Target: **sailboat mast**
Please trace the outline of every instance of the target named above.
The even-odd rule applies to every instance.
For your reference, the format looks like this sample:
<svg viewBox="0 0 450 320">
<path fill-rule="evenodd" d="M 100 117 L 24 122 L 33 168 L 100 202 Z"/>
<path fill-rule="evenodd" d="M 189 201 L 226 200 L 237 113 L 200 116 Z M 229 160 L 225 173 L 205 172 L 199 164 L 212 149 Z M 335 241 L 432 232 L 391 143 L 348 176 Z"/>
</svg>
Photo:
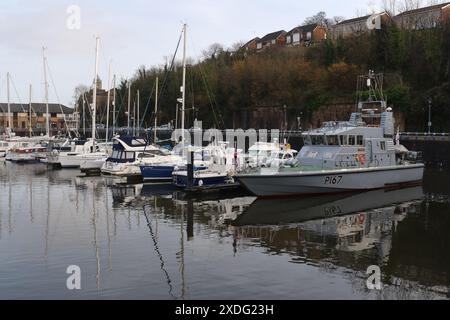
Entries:
<svg viewBox="0 0 450 320">
<path fill-rule="evenodd" d="M 128 135 L 130 132 L 130 116 L 131 100 L 131 82 L 129 82 L 128 87 L 128 112 L 127 123 L 127 127 Z"/>
<path fill-rule="evenodd" d="M 139 137 L 140 129 L 140 92 L 141 91 L 137 90 L 137 134 Z"/>
<path fill-rule="evenodd" d="M 183 26 L 184 41 L 183 48 L 183 73 L 182 94 L 182 107 L 181 122 L 182 142 L 183 144 L 185 140 L 184 134 L 185 124 L 185 108 L 186 88 L 185 90 L 186 82 L 186 50 L 187 30 L 187 26 L 185 23 Z"/>
<path fill-rule="evenodd" d="M 136 100 L 134 100 L 133 103 L 133 136 L 136 136 Z"/>
<path fill-rule="evenodd" d="M 50 123 L 49 110 L 48 95 L 48 91 L 47 72 L 47 65 L 46 60 L 45 47 L 43 47 L 43 59 L 44 79 L 45 94 L 46 114 L 46 136 L 49 137 L 50 137 Z"/>
<path fill-rule="evenodd" d="M 85 119 L 86 121 L 85 105 L 85 95 L 83 92 L 82 97 L 82 102 L 83 118 L 83 135 L 85 139 L 86 136 L 86 126 Z"/>
<path fill-rule="evenodd" d="M 31 138 L 32 134 L 32 86 L 30 83 L 29 90 L 29 135 Z"/>
<path fill-rule="evenodd" d="M 105 137 L 106 143 L 109 141 L 109 123 L 110 105 L 110 96 L 111 84 L 110 86 L 111 81 L 110 77 L 111 71 L 111 62 L 109 63 L 108 74 L 108 84 L 107 103 L 107 107 L 106 126 L 106 139 Z"/>
<path fill-rule="evenodd" d="M 7 99 L 8 123 L 7 127 L 8 129 L 8 135 L 11 131 L 12 126 L 11 121 L 11 117 L 10 100 L 10 75 L 8 71 L 7 76 Z"/>
<path fill-rule="evenodd" d="M 116 118 L 116 75 L 114 75 L 113 82 L 113 126 L 112 135 L 114 138 L 115 134 Z"/>
<path fill-rule="evenodd" d="M 158 103 L 158 95 L 159 87 L 158 89 L 159 83 L 159 79 L 160 78 L 156 77 L 156 86 L 155 103 L 155 112 L 154 129 L 154 143 L 156 146 L 157 138 L 157 121 Z"/>
<path fill-rule="evenodd" d="M 92 114 L 92 138 L 95 143 L 96 133 L 96 109 L 97 91 L 98 71 L 99 48 L 99 38 L 97 35 L 96 40 L 96 47 L 95 68 L 95 73 L 94 84 L 93 93 Z M 91 149 L 94 153 L 95 148 Z"/>
</svg>

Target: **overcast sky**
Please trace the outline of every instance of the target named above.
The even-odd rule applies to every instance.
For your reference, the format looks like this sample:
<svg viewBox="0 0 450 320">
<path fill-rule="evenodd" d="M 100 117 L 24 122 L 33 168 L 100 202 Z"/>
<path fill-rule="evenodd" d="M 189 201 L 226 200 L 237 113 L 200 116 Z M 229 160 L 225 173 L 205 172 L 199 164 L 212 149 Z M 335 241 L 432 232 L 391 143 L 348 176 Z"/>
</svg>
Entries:
<svg viewBox="0 0 450 320">
<path fill-rule="evenodd" d="M 74 88 L 80 84 L 90 85 L 94 77 L 95 33 L 101 37 L 100 67 L 99 73 L 106 87 L 108 64 L 112 59 L 112 68 L 119 78 L 132 76 L 137 68 L 143 64 L 147 67 L 163 64 L 166 57 L 173 54 L 183 21 L 188 22 L 188 55 L 193 58 L 198 58 L 209 45 L 217 42 L 229 47 L 234 43 L 282 29 L 287 30 L 303 22 L 305 18 L 321 11 L 326 11 L 329 17 L 338 16 L 353 17 L 358 13 L 369 12 L 377 1 L 338 0 L 318 0 L 312 1 L 290 0 L 131 0 L 124 1 L 87 0 L 9 0 L 0 2 L 0 100 L 6 102 L 6 72 L 10 72 L 12 77 L 11 100 L 17 102 L 28 103 L 28 85 L 33 84 L 33 102 L 43 101 L 44 94 L 42 56 L 42 46 L 47 47 L 48 62 L 57 92 L 62 103 L 72 107 Z M 69 29 L 66 24 L 71 15 L 66 12 L 70 5 L 77 5 L 80 9 L 80 29 Z M 57 102 L 57 98 L 52 84 L 50 84 L 50 102 Z"/>
</svg>

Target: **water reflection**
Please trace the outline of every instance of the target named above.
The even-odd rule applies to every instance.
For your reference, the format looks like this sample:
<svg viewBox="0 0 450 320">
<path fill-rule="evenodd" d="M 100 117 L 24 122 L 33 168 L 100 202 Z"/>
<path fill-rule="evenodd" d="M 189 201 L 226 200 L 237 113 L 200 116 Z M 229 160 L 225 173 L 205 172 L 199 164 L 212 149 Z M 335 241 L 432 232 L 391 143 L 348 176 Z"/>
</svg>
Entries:
<svg viewBox="0 0 450 320">
<path fill-rule="evenodd" d="M 70 294 L 61 288 L 65 274 L 54 280 L 56 270 L 64 270 L 68 264 L 79 264 L 87 278 L 81 297 L 169 298 L 174 299 L 237 297 L 236 291 L 244 297 L 275 298 L 269 294 L 277 287 L 277 295 L 289 298 L 298 298 L 298 284 L 291 279 L 305 273 L 302 284 L 313 290 L 301 292 L 305 298 L 329 298 L 330 286 L 339 295 L 333 298 L 447 298 L 450 285 L 450 234 L 448 171 L 427 171 L 424 186 L 402 189 L 299 199 L 259 200 L 246 194 L 208 195 L 192 198 L 168 185 L 122 185 L 113 179 L 101 177 L 80 178 L 76 170 L 49 170 L 44 166 L 11 166 L 0 164 L 0 298 L 30 298 L 43 297 L 73 298 Z M 385 288 L 380 292 L 368 291 L 365 285 L 366 271 L 369 265 L 381 266 Z M 28 274 L 34 278 L 25 283 L 22 278 Z M 30 269 L 30 265 L 43 265 L 42 269 Z M 277 272 L 281 268 L 290 272 Z"/>
</svg>

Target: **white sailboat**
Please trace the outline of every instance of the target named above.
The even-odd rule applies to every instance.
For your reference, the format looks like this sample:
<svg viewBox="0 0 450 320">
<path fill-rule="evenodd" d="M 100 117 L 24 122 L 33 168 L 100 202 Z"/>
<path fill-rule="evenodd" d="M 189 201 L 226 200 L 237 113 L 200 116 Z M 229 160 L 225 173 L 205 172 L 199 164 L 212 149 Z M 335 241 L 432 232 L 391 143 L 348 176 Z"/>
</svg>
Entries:
<svg viewBox="0 0 450 320">
<path fill-rule="evenodd" d="M 36 161 L 35 155 L 44 153 L 46 149 L 42 144 L 47 137 L 15 137 L 12 133 L 12 123 L 10 103 L 10 75 L 11 74 L 7 73 L 7 89 L 8 111 L 8 124 L 7 128 L 8 138 L 0 144 L 4 147 L 0 151 L 1 155 L 5 155 L 5 160 L 13 162 L 27 163 Z M 31 87 L 30 89 L 30 101 L 31 99 Z"/>
<path fill-rule="evenodd" d="M 81 148 L 75 152 L 70 152 L 60 153 L 59 160 L 62 168 L 78 167 L 83 171 L 87 171 L 95 169 L 99 170 L 108 156 L 105 145 L 103 149 L 97 142 L 96 139 L 96 114 L 97 92 L 98 66 L 99 50 L 99 37 L 96 37 L 96 47 L 95 68 L 95 72 L 93 92 L 92 115 L 92 138 L 85 143 Z"/>
<path fill-rule="evenodd" d="M 5 127 L 5 131 L 3 135 L 3 139 L 1 140 L 0 141 L 0 157 L 5 157 L 11 148 L 15 146 L 17 142 L 17 138 L 15 139 L 13 138 L 13 134 L 11 128 L 11 122 L 10 97 L 10 87 L 9 89 L 10 83 L 9 84 L 10 78 L 10 76 L 8 72 L 7 74 L 7 118 L 5 115 L 4 118 L 6 123 Z M 5 114 L 4 110 L 1 111 Z"/>
</svg>

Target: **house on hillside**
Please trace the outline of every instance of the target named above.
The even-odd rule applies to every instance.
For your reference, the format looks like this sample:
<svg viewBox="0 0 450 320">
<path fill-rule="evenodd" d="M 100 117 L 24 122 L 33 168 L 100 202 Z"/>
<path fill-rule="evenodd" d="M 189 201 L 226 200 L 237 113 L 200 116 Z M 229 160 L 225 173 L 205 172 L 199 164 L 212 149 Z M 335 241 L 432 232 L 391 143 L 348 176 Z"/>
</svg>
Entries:
<svg viewBox="0 0 450 320">
<path fill-rule="evenodd" d="M 327 39 L 327 32 L 325 28 L 317 24 L 309 24 L 311 25 L 300 26 L 296 27 L 290 31 L 286 35 L 286 46 L 296 46 L 307 43 L 319 41 Z"/>
<path fill-rule="evenodd" d="M 286 40 L 285 36 L 287 31 L 281 30 L 266 35 L 262 38 L 257 41 L 257 51 L 260 52 L 270 48 L 281 47 L 285 45 Z"/>
<path fill-rule="evenodd" d="M 417 9 L 404 12 L 394 17 L 393 19 L 395 23 L 399 28 L 407 30 L 414 30 L 427 29 L 434 28 L 441 24 L 450 22 L 450 2 L 446 3 L 440 4 Z"/>
<path fill-rule="evenodd" d="M 261 38 L 257 37 L 249 41 L 240 48 L 246 52 L 255 52 L 257 48 L 257 43 L 260 39 Z"/>
<path fill-rule="evenodd" d="M 370 32 L 374 30 L 383 29 L 392 22 L 391 16 L 386 12 L 376 14 L 345 20 L 331 27 L 330 34 L 332 39 L 336 40 L 336 39 L 349 37 L 358 35 Z"/>
</svg>

